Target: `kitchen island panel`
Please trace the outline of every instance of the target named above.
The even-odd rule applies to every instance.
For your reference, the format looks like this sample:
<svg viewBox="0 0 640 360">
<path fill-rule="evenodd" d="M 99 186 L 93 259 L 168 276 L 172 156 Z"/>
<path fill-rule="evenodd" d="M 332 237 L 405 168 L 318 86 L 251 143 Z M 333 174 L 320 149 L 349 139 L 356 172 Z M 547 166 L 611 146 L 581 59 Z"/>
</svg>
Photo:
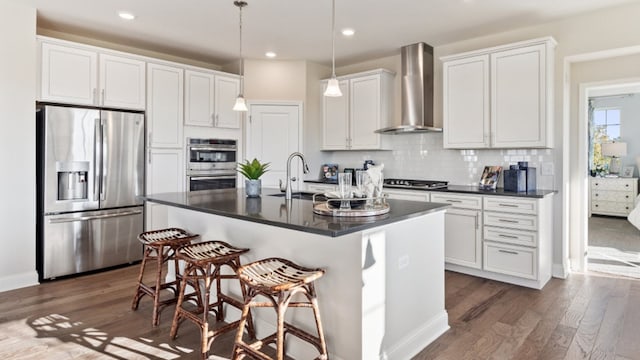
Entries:
<svg viewBox="0 0 640 360">
<path fill-rule="evenodd" d="M 340 360 L 385 358 L 390 359 L 405 359 L 413 356 L 448 329 L 448 318 L 444 305 L 444 211 L 435 211 L 336 237 L 307 232 L 177 207 L 169 207 L 169 225 L 185 228 L 200 234 L 202 241 L 217 239 L 230 242 L 236 246 L 252 248 L 241 260 L 243 264 L 268 257 L 282 257 L 304 266 L 325 268 L 326 274 L 317 281 L 318 298 L 327 344 L 332 358 Z M 273 331 L 275 322 L 272 308 L 256 315 L 259 337 Z M 310 358 L 317 354 L 306 344 L 294 340 L 286 349 L 293 358 Z M 306 330 L 313 331 L 313 318 L 310 311 L 291 309 L 287 314 Z M 239 311 L 229 308 L 228 319 L 239 317 Z M 296 216 L 296 211 L 290 210 L 282 215 Z M 305 200 L 293 200 L 291 204 L 300 203 Z"/>
</svg>

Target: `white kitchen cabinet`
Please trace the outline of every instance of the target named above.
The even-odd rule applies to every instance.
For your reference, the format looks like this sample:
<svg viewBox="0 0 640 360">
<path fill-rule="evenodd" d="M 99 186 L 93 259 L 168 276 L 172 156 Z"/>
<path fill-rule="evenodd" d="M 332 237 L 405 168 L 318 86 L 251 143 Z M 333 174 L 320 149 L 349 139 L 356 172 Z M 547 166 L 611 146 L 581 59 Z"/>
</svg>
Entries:
<svg viewBox="0 0 640 360">
<path fill-rule="evenodd" d="M 145 62 L 141 60 L 130 57 L 101 52 L 95 48 L 78 44 L 51 40 L 40 40 L 41 47 L 40 92 L 38 100 L 77 105 L 103 106 L 112 108 L 145 110 Z"/>
<path fill-rule="evenodd" d="M 484 199 L 484 249 L 483 268 L 490 278 L 540 289 L 550 279 L 552 271 L 552 224 L 553 220 L 551 196 L 539 199 L 528 199 L 515 197 L 487 196 Z"/>
<path fill-rule="evenodd" d="M 240 84 L 239 78 L 227 76 L 216 75 L 214 83 L 214 107 L 215 111 L 214 124 L 215 127 L 236 129 L 240 128 L 241 112 L 232 110 L 239 92 Z"/>
<path fill-rule="evenodd" d="M 185 125 L 230 128 L 236 129 L 240 127 L 240 113 L 232 110 L 239 92 L 239 79 L 229 76 L 219 75 L 213 72 L 190 70 L 185 70 Z"/>
<path fill-rule="evenodd" d="M 389 199 L 393 199 L 414 201 L 429 202 L 430 200 L 430 193 L 425 191 L 400 190 L 392 189 L 388 189 L 384 188 L 383 192 Z"/>
<path fill-rule="evenodd" d="M 184 75 L 185 83 L 185 116 L 184 121 L 185 125 L 196 126 L 213 126 L 214 122 L 214 75 L 211 73 L 190 70 L 186 70 Z"/>
<path fill-rule="evenodd" d="M 490 125 L 489 96 L 489 55 L 480 55 L 466 58 L 448 61 L 443 64 L 443 72 L 445 80 L 443 86 L 443 119 L 443 144 L 445 148 L 486 148 L 490 146 L 489 141 Z"/>
<path fill-rule="evenodd" d="M 376 130 L 389 126 L 392 122 L 394 98 L 393 93 L 393 79 L 395 73 L 382 69 L 381 69 L 339 77 L 340 85 L 343 96 L 338 98 L 323 97 L 323 150 L 369 150 L 384 149 L 384 145 L 380 134 L 375 133 Z M 323 92 L 327 83 L 326 79 L 323 83 Z"/>
<path fill-rule="evenodd" d="M 323 193 L 331 191 L 337 191 L 337 184 L 332 184 L 310 183 L 305 183 L 306 190 L 309 191 L 316 193 Z"/>
<path fill-rule="evenodd" d="M 544 38 L 443 57 L 443 143 L 445 148 L 553 148 L 553 115 L 552 110 L 554 50 L 556 43 L 551 37 Z"/>
<path fill-rule="evenodd" d="M 147 116 L 148 146 L 152 148 L 183 148 L 183 113 L 184 101 L 183 92 L 183 82 L 184 72 L 182 68 L 162 64 L 148 63 L 147 68 Z"/>
<path fill-rule="evenodd" d="M 431 202 L 446 203 L 451 204 L 451 207 L 446 210 L 445 219 L 445 262 L 476 269 L 482 269 L 482 196 L 466 195 L 446 193 L 431 193 Z"/>
<path fill-rule="evenodd" d="M 149 148 L 147 153 L 146 172 L 146 194 L 154 194 L 170 192 L 180 192 L 185 191 L 186 172 L 184 163 L 185 159 L 184 150 L 180 149 L 157 149 Z M 167 208 L 163 205 L 147 202 L 146 207 L 146 213 L 145 230 L 151 230 L 155 229 L 166 228 L 168 224 L 167 219 Z"/>
<path fill-rule="evenodd" d="M 602 178 L 590 177 L 590 186 L 591 190 L 590 197 L 591 202 L 590 211 L 591 214 L 596 214 L 627 217 L 630 212 L 634 209 L 635 200 L 638 193 L 638 178 Z"/>
<path fill-rule="evenodd" d="M 343 95 L 340 97 L 329 97 L 323 96 L 322 150 L 344 150 L 348 148 L 349 136 L 349 80 L 339 80 L 339 86 Z M 324 81 L 322 90 L 323 94 L 327 84 Z"/>
</svg>

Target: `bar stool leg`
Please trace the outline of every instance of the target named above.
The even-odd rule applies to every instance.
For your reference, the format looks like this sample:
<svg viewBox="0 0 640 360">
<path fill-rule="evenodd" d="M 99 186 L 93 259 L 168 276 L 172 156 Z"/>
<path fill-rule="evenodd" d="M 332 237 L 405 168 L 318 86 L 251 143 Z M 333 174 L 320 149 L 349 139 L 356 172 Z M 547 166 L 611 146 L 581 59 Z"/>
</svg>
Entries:
<svg viewBox="0 0 640 360">
<path fill-rule="evenodd" d="M 149 247 L 145 246 L 143 258 L 141 264 L 140 271 L 138 277 L 138 281 L 135 294 L 133 299 L 131 308 L 135 311 L 138 307 L 141 299 L 144 294 L 141 289 L 142 287 L 142 282 L 146 265 L 147 259 L 150 258 L 151 250 Z"/>
<path fill-rule="evenodd" d="M 181 282 L 179 291 L 178 298 L 170 332 L 171 339 L 175 339 L 181 320 L 182 316 L 181 307 L 184 300 L 184 295 L 186 291 L 186 287 L 187 283 L 186 279 L 190 277 L 193 270 L 190 265 L 186 265 L 184 273 L 184 279 L 186 280 Z"/>
<path fill-rule="evenodd" d="M 320 359 L 328 359 L 328 354 L 320 315 L 319 308 L 316 295 L 315 287 L 313 283 L 309 283 L 309 288 L 310 298 L 315 319 L 317 331 L 321 349 L 320 348 L 321 355 Z"/>
<path fill-rule="evenodd" d="M 278 295 L 277 310 L 277 334 L 276 338 L 277 346 L 276 344 L 277 352 L 277 360 L 284 360 L 284 317 L 287 307 L 287 303 L 286 299 L 281 291 Z"/>
<path fill-rule="evenodd" d="M 164 246 L 160 246 L 157 250 L 158 254 L 156 260 L 157 264 L 156 275 L 156 283 L 154 291 L 153 312 L 153 317 L 152 322 L 153 326 L 158 326 L 159 324 L 160 295 L 162 283 L 162 271 L 164 260 Z"/>
</svg>

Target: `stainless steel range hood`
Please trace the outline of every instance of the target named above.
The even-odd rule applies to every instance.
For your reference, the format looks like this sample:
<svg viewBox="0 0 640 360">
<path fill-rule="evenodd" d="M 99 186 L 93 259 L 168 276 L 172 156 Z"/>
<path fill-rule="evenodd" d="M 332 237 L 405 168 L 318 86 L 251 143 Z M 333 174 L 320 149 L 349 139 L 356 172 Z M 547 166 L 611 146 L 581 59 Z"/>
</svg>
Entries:
<svg viewBox="0 0 640 360">
<path fill-rule="evenodd" d="M 433 48 L 425 43 L 416 43 L 401 48 L 402 73 L 401 74 L 401 112 L 402 116 L 400 125 L 384 128 L 376 131 L 377 133 L 386 134 L 404 134 L 428 132 L 440 132 L 443 130 L 434 126 L 433 121 L 433 97 L 434 91 L 433 68 L 434 64 L 433 55 Z"/>
</svg>

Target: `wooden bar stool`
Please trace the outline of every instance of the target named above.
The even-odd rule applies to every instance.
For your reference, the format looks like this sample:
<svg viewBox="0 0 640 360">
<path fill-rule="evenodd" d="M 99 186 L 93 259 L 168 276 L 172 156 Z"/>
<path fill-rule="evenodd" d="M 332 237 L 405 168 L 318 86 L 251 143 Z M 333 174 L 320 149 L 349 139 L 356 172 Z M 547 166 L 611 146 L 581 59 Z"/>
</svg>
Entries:
<svg viewBox="0 0 640 360">
<path fill-rule="evenodd" d="M 248 264 L 239 268 L 238 275 L 242 283 L 246 285 L 248 289 L 245 299 L 241 322 L 236 335 L 232 359 L 241 359 L 247 357 L 266 360 L 271 358 L 264 353 L 260 351 L 263 346 L 275 342 L 276 344 L 277 360 L 283 360 L 285 355 L 284 342 L 286 334 L 293 335 L 315 346 L 320 354 L 316 359 L 327 360 L 328 356 L 316 295 L 315 287 L 313 282 L 324 274 L 324 269 L 312 269 L 299 266 L 287 260 L 278 258 L 269 258 Z M 245 323 L 252 307 L 272 307 L 276 310 L 277 320 L 277 332 L 250 344 L 246 343 L 242 340 Z M 317 336 L 311 334 L 284 321 L 285 311 L 290 307 L 304 307 L 313 309 L 316 324 Z M 297 294 L 302 294 L 308 301 L 293 302 L 292 298 Z M 265 302 L 259 302 L 252 300 L 259 295 L 265 296 L 269 301 Z"/>
<path fill-rule="evenodd" d="M 144 253 L 138 278 L 138 282 L 132 304 L 132 309 L 137 310 L 140 300 L 144 295 L 148 295 L 153 298 L 153 312 L 152 323 L 156 327 L 159 323 L 160 310 L 165 306 L 176 302 L 181 280 L 178 264 L 178 260 L 175 256 L 176 250 L 180 247 L 199 237 L 199 235 L 190 233 L 182 229 L 176 228 L 163 229 L 145 232 L 138 235 L 138 240 L 144 244 Z M 154 261 L 155 259 L 157 266 L 155 281 L 155 285 L 148 285 L 143 283 L 144 272 L 148 261 Z M 164 264 L 173 259 L 176 279 L 165 283 L 162 275 Z M 165 300 L 160 300 L 160 292 L 165 289 L 173 291 L 173 297 Z"/>
<path fill-rule="evenodd" d="M 243 302 L 222 292 L 221 285 L 221 280 L 238 280 L 236 272 L 240 266 L 240 255 L 247 253 L 249 249 L 234 247 L 222 241 L 209 241 L 182 246 L 177 250 L 177 258 L 186 263 L 177 303 L 170 334 L 171 338 L 175 339 L 180 323 L 183 318 L 190 320 L 199 326 L 201 330 L 201 358 L 206 359 L 212 342 L 219 335 L 230 330 L 237 328 L 240 323 L 240 319 L 217 328 L 209 331 L 209 313 L 214 312 L 217 322 L 224 319 L 223 307 L 225 303 L 242 310 Z M 187 283 L 200 289 L 195 292 L 202 294 L 203 300 L 199 302 L 196 309 L 184 307 L 185 291 Z M 255 338 L 255 332 L 250 315 L 248 315 L 248 332 L 251 339 Z M 215 280 L 215 301 L 211 303 L 211 286 Z M 222 274 L 222 266 L 229 266 L 234 273 L 228 274 Z M 246 291 L 245 287 L 238 281 L 244 299 Z"/>
</svg>

